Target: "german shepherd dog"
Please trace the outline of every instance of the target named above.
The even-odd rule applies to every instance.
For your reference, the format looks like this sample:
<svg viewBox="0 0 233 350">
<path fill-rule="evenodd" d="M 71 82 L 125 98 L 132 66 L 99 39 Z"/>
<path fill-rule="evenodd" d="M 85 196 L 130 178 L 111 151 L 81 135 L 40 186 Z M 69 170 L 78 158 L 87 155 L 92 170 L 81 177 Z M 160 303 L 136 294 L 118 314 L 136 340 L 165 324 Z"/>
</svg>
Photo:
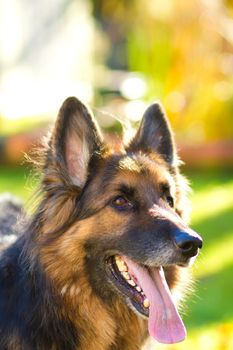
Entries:
<svg viewBox="0 0 233 350">
<path fill-rule="evenodd" d="M 141 348 L 149 334 L 161 343 L 175 343 L 185 339 L 186 331 L 175 305 L 187 286 L 187 271 L 202 245 L 201 237 L 186 225 L 185 218 L 186 209 L 184 181 L 178 170 L 179 163 L 169 123 L 160 105 L 155 102 L 146 110 L 134 138 L 120 150 L 115 150 L 105 143 L 97 124 L 88 108 L 75 98 L 70 96 L 63 104 L 43 155 L 40 204 L 23 232 L 14 243 L 2 252 L 0 263 L 0 350 L 133 350 Z"/>
</svg>

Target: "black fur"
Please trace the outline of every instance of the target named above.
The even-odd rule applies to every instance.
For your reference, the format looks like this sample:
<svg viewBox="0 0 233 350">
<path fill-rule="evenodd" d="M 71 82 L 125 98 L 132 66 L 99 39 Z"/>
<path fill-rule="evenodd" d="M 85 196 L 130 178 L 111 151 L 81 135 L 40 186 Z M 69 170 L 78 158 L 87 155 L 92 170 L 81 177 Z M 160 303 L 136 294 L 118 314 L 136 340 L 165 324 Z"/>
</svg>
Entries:
<svg viewBox="0 0 233 350">
<path fill-rule="evenodd" d="M 175 159 L 176 155 L 175 147 L 171 128 L 164 111 L 162 107 L 159 103 L 152 103 L 145 112 L 142 119 L 141 124 L 135 136 L 128 146 L 128 151 L 142 151 L 147 152 L 152 150 L 155 151 L 163 157 L 165 161 L 172 165 Z"/>
<path fill-rule="evenodd" d="M 42 268 L 37 258 L 32 264 L 29 260 L 29 257 L 23 253 L 26 245 L 25 238 L 23 237 L 5 251 L 0 262 L 0 349 L 31 350 L 48 350 L 54 347 L 58 350 L 75 350 L 79 342 L 77 331 L 69 320 L 63 319 L 60 315 L 60 310 L 59 299 L 46 279 Z M 13 341 L 15 337 L 15 346 L 9 347 L 9 340 Z"/>
</svg>

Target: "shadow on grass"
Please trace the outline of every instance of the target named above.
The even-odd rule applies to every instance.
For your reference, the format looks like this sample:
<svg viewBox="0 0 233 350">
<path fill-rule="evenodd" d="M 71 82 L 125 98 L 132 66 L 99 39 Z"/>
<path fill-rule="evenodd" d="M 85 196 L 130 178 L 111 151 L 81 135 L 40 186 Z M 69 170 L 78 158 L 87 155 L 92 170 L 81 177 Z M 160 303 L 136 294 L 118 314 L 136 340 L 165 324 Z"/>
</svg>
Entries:
<svg viewBox="0 0 233 350">
<path fill-rule="evenodd" d="M 217 169 L 213 170 L 202 170 L 198 171 L 198 170 L 193 171 L 189 170 L 185 174 L 189 180 L 190 181 L 191 187 L 194 191 L 194 192 L 213 188 L 215 186 L 223 185 L 222 186 L 229 184 L 231 181 L 232 183 L 233 175 L 233 170 L 228 170 Z"/>
<path fill-rule="evenodd" d="M 233 234 L 233 207 L 230 207 L 230 208 L 216 215 L 198 222 L 192 227 L 199 233 L 200 233 L 203 238 L 204 242 L 204 248 L 215 241 L 221 240 L 221 241 L 225 238 L 230 234 Z"/>
</svg>

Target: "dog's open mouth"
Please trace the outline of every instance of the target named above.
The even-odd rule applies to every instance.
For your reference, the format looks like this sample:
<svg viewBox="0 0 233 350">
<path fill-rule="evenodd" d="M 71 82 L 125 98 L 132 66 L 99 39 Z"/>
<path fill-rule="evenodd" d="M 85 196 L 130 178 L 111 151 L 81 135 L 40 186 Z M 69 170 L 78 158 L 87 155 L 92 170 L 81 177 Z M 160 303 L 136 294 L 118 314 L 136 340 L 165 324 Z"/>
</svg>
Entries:
<svg viewBox="0 0 233 350">
<path fill-rule="evenodd" d="M 128 266 L 125 261 L 119 256 L 112 256 L 109 260 L 109 266 L 118 288 L 128 297 L 129 297 L 131 302 L 138 312 L 145 316 L 149 317 L 149 301 L 146 297 L 144 292 L 136 278 L 129 270 Z"/>
<path fill-rule="evenodd" d="M 111 274 L 111 278 L 118 289 L 128 298 L 135 309 L 141 314 L 148 317 L 148 329 L 151 336 L 161 343 L 175 343 L 184 340 L 186 335 L 186 331 L 182 321 L 178 313 L 169 288 L 166 281 L 162 267 L 148 267 L 138 264 L 127 257 L 123 256 L 115 255 L 108 260 L 108 264 Z"/>
</svg>

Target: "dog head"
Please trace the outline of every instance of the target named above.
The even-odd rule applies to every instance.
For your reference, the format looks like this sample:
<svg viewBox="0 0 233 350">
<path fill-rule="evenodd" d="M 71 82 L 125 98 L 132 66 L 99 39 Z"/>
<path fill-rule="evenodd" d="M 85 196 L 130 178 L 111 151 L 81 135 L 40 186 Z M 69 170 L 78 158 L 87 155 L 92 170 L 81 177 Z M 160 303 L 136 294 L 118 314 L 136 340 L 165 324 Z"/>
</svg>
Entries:
<svg viewBox="0 0 233 350">
<path fill-rule="evenodd" d="M 121 151 L 115 152 L 106 144 L 94 119 L 87 107 L 75 98 L 68 98 L 61 107 L 58 118 L 51 136 L 47 150 L 43 182 L 45 197 L 40 208 L 44 215 L 40 225 L 44 228 L 40 239 L 45 239 L 44 262 L 56 280 L 63 279 L 56 273 L 58 261 L 66 267 L 67 280 L 72 280 L 83 270 L 88 283 L 97 295 L 111 306 L 116 299 L 120 299 L 138 315 L 149 318 L 149 332 L 160 342 L 174 342 L 182 340 L 186 334 L 171 295 L 179 280 L 180 270 L 189 265 L 193 261 L 202 245 L 201 237 L 188 227 L 184 219 L 185 212 L 184 201 L 184 181 L 179 172 L 176 151 L 170 125 L 160 105 L 155 102 L 146 110 L 136 134 L 129 144 L 124 146 Z M 56 260 L 51 265 L 51 252 L 56 249 Z"/>
</svg>

